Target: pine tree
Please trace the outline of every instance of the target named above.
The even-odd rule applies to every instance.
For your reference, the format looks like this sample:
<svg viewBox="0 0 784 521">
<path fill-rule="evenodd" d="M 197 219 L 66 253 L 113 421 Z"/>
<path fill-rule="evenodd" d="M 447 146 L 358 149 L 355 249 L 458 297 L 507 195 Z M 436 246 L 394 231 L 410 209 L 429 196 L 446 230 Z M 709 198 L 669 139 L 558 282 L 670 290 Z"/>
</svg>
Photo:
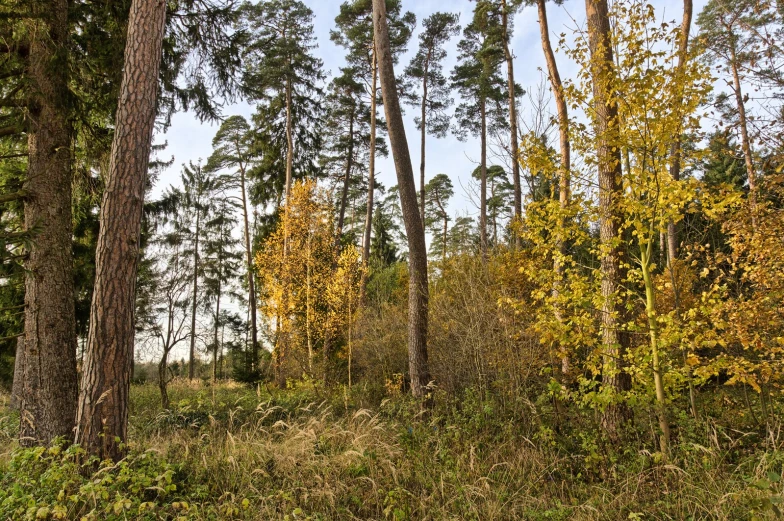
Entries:
<svg viewBox="0 0 784 521">
<path fill-rule="evenodd" d="M 404 72 L 402 91 L 409 95 L 409 104 L 420 107 L 420 112 L 415 121 L 421 133 L 420 170 L 420 204 L 421 220 L 425 221 L 426 192 L 425 179 L 426 137 L 428 132 L 439 138 L 444 137 L 449 129 L 451 116 L 447 111 L 453 103 L 451 96 L 451 86 L 443 73 L 443 62 L 447 55 L 445 46 L 453 36 L 459 32 L 459 15 L 450 13 L 436 12 L 423 21 L 423 29 L 419 36 L 419 48 Z"/>
<path fill-rule="evenodd" d="M 347 62 L 356 69 L 367 86 L 370 109 L 370 138 L 368 166 L 367 199 L 362 247 L 362 262 L 367 263 L 370 251 L 370 237 L 374 205 L 377 144 L 379 129 L 384 127 L 384 121 L 377 121 L 378 87 L 378 58 L 373 26 L 372 14 L 373 0 L 348 0 L 341 5 L 339 14 L 335 20 L 338 29 L 331 31 L 331 39 L 337 44 L 347 49 Z M 401 13 L 402 0 L 385 0 L 387 22 L 389 29 L 390 50 L 394 64 L 405 50 L 416 22 L 415 16 L 410 12 Z"/>
<path fill-rule="evenodd" d="M 441 249 L 442 263 L 445 263 L 447 254 L 448 224 L 451 219 L 447 209 L 449 200 L 454 194 L 453 185 L 449 177 L 445 174 L 438 174 L 429 181 L 426 187 L 426 218 L 425 222 L 427 227 L 431 230 L 434 235 L 441 234 Z M 436 243 L 434 242 L 431 247 L 435 247 Z"/>
<path fill-rule="evenodd" d="M 506 123 L 506 115 L 502 104 L 506 97 L 504 82 L 499 73 L 499 66 L 503 59 L 503 50 L 497 38 L 500 21 L 497 13 L 486 0 L 479 0 L 474 11 L 474 17 L 470 24 L 464 29 L 463 38 L 458 45 L 459 52 L 458 63 L 453 71 L 451 79 L 454 86 L 461 94 L 463 101 L 456 109 L 453 130 L 457 137 L 464 140 L 469 135 L 480 137 L 480 216 L 479 221 L 480 243 L 482 254 L 486 257 L 488 248 L 487 229 L 487 142 L 488 132 L 504 127 Z"/>
</svg>

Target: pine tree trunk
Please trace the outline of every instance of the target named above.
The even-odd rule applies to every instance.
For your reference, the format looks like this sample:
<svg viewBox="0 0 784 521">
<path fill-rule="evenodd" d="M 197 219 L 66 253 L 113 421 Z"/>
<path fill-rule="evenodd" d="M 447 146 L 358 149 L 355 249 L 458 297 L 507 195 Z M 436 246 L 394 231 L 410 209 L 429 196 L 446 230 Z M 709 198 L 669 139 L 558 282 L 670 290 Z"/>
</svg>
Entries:
<svg viewBox="0 0 784 521">
<path fill-rule="evenodd" d="M 125 451 L 123 447 L 127 440 L 128 399 L 134 342 L 134 306 L 142 212 L 158 93 L 158 76 L 166 14 L 166 2 L 162 0 L 133 0 L 130 13 L 123 75 L 109 170 L 100 215 L 100 231 L 97 243 L 95 283 L 84 372 L 77 416 L 76 443 L 81 445 L 89 455 L 119 460 Z"/>
<path fill-rule="evenodd" d="M 624 252 L 619 240 L 623 215 L 619 206 L 622 198 L 622 183 L 621 156 L 618 131 L 618 108 L 616 94 L 607 88 L 607 76 L 613 73 L 613 53 L 610 40 L 610 26 L 607 0 L 586 0 L 586 7 L 593 82 L 598 166 L 600 239 L 602 247 L 601 270 L 603 367 L 602 384 L 617 394 L 629 390 L 631 382 L 629 374 L 625 372 L 625 358 L 629 343 L 628 333 L 623 329 L 627 316 L 620 294 L 622 282 L 626 277 L 622 261 Z M 628 417 L 628 409 L 619 399 L 607 405 L 603 413 L 602 423 L 612 437 L 617 437 L 622 422 Z"/>
<path fill-rule="evenodd" d="M 335 247 L 336 251 L 339 251 L 340 242 L 342 238 L 343 230 L 345 219 L 345 214 L 348 202 L 348 197 L 351 171 L 353 167 L 354 128 L 354 113 L 352 109 L 349 122 L 349 145 L 347 156 L 345 173 L 341 197 L 337 230 L 336 229 Z"/>
<path fill-rule="evenodd" d="M 191 322 L 189 359 L 189 380 L 193 380 L 195 375 L 195 365 L 196 321 L 198 293 L 199 250 L 199 243 L 201 210 L 197 207 L 194 250 L 193 257 L 194 255 L 193 290 L 192 299 Z M 197 189 L 201 189 L 200 185 Z"/>
<path fill-rule="evenodd" d="M 391 148 L 395 164 L 404 223 L 408 239 L 409 253 L 409 311 L 408 334 L 409 366 L 412 394 L 416 396 L 426 396 L 430 380 L 427 351 L 428 304 L 429 293 L 427 273 L 427 260 L 424 227 L 419 215 L 413 169 L 397 92 L 386 17 L 386 6 L 384 0 L 373 0 L 373 12 L 374 30 L 379 66 L 380 79 Z"/>
<path fill-rule="evenodd" d="M 422 102 L 421 105 L 421 134 L 420 138 L 421 142 L 420 181 L 420 217 L 423 224 L 425 223 L 425 202 L 426 196 L 425 192 L 426 138 L 427 129 L 426 125 L 427 115 L 427 107 L 428 85 L 427 78 L 429 66 L 430 54 L 429 50 L 424 66 Z"/>
<path fill-rule="evenodd" d="M 21 385 L 19 440 L 22 446 L 48 444 L 57 436 L 72 437 L 78 392 L 76 368 L 76 336 L 73 280 L 71 186 L 72 180 L 70 155 L 72 131 L 68 115 L 68 65 L 65 60 L 68 31 L 68 2 L 64 0 L 32 3 L 41 19 L 33 33 L 27 69 L 29 84 L 28 175 L 23 189 L 28 195 L 24 205 L 24 228 L 35 233 L 25 265 L 25 287 L 24 362 L 21 373 L 14 375 Z"/>
<path fill-rule="evenodd" d="M 513 182 L 514 200 L 514 216 L 515 220 L 520 220 L 522 213 L 522 193 L 520 172 L 516 100 L 516 91 L 514 75 L 514 67 L 513 56 L 509 44 L 509 35 L 508 30 L 509 24 L 506 0 L 502 0 L 502 24 L 504 32 L 503 45 L 503 49 L 507 66 L 507 75 L 509 103 L 510 128 Z M 519 241 L 515 239 L 516 244 Z"/>
<path fill-rule="evenodd" d="M 213 354 L 212 381 L 214 383 L 218 380 L 218 335 L 220 319 L 221 283 L 222 270 L 220 258 L 219 260 L 219 269 L 218 288 L 216 299 L 215 324 L 214 325 Z"/>
<path fill-rule="evenodd" d="M 377 45 L 374 43 L 371 61 L 371 68 L 372 78 L 371 85 L 370 131 L 369 169 L 368 180 L 368 192 L 365 227 L 363 239 L 362 262 L 365 267 L 369 261 L 373 210 L 374 204 L 375 176 L 376 134 L 377 88 L 378 90 L 377 80 L 379 73 L 378 55 L 379 51 Z M 362 286 L 364 289 L 364 280 Z"/>
<path fill-rule="evenodd" d="M 251 325 L 251 333 L 252 355 L 250 367 L 251 371 L 255 370 L 258 359 L 258 333 L 256 315 L 256 299 L 251 240 L 246 189 L 245 169 L 241 166 L 240 171 L 240 182 L 243 216 L 246 260 L 247 269 L 248 297 L 249 314 Z"/>
<path fill-rule="evenodd" d="M 688 58 L 688 47 L 693 9 L 692 0 L 684 0 L 683 15 L 679 45 L 677 71 L 678 84 L 683 85 L 683 74 Z M 674 222 L 670 221 L 667 225 L 667 263 L 671 267 L 678 254 L 677 226 Z M 681 162 L 681 144 L 682 137 L 680 133 L 675 138 L 671 150 L 671 161 L 670 174 L 673 180 L 680 180 Z M 678 95 L 678 105 L 675 110 L 681 111 L 682 99 L 682 94 Z"/>
<path fill-rule="evenodd" d="M 487 128 L 486 101 L 482 97 L 479 102 L 481 125 L 480 147 L 481 145 L 480 166 L 480 217 L 479 221 L 480 233 L 480 244 L 481 254 L 484 262 L 487 261 L 488 248 L 487 227 Z"/>
<path fill-rule="evenodd" d="M 553 289 L 553 295 L 557 300 L 563 280 L 563 259 L 567 253 L 564 235 L 565 221 L 564 217 L 569 205 L 571 186 L 570 178 L 571 158 L 569 131 L 568 109 L 559 72 L 550 39 L 546 7 L 546 0 L 537 0 L 538 13 L 542 45 L 548 69 L 548 74 L 557 110 L 559 129 L 560 158 L 559 181 L 559 214 L 556 233 L 558 254 L 554 261 L 555 283 Z M 564 374 L 569 374 L 571 363 L 567 353 L 561 353 L 561 369 Z M 555 310 L 556 317 L 560 322 L 563 318 L 561 308 L 556 303 Z"/>
<path fill-rule="evenodd" d="M 731 54 L 731 62 L 730 66 L 733 78 L 733 88 L 738 110 L 742 149 L 744 156 L 749 186 L 749 198 L 752 215 L 752 225 L 754 230 L 756 230 L 756 209 L 757 191 L 756 174 L 753 162 L 753 157 L 751 147 L 751 143 L 748 131 L 747 117 L 740 79 L 738 61 L 734 44 L 730 46 Z"/>
</svg>

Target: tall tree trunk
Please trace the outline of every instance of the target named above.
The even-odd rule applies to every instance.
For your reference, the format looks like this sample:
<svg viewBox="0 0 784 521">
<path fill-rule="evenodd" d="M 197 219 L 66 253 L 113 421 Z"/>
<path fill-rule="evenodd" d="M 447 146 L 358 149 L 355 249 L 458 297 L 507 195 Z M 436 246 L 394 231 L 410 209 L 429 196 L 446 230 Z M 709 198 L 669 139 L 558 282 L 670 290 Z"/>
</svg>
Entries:
<svg viewBox="0 0 784 521">
<path fill-rule="evenodd" d="M 246 188 L 246 175 L 244 166 L 240 166 L 240 183 L 243 214 L 244 231 L 248 289 L 248 302 L 251 327 L 251 346 L 252 355 L 250 367 L 251 371 L 255 370 L 258 360 L 258 335 L 256 311 L 256 297 L 254 272 L 251 243 L 251 239 Z"/>
<path fill-rule="evenodd" d="M 487 262 L 488 249 L 487 226 L 487 127 L 486 100 L 482 97 L 479 102 L 481 125 L 480 147 L 481 145 L 480 166 L 480 217 L 479 221 L 480 233 L 480 244 L 481 254 L 484 262 Z"/>
<path fill-rule="evenodd" d="M 72 249 L 72 213 L 71 206 L 72 182 L 70 154 L 72 131 L 68 115 L 68 65 L 66 59 L 68 32 L 68 2 L 64 0 L 32 3 L 39 18 L 37 35 L 33 30 L 27 69 L 30 86 L 28 149 L 28 173 L 24 188 L 27 198 L 24 205 L 24 229 L 35 233 L 26 264 L 25 280 L 24 361 L 21 373 L 14 375 L 22 386 L 20 405 L 20 445 L 49 444 L 57 436 L 72 437 L 78 392 L 76 368 L 76 341 Z"/>
<path fill-rule="evenodd" d="M 163 409 L 168 409 L 170 404 L 167 389 L 167 381 L 168 377 L 167 373 L 168 365 L 168 356 L 169 352 L 166 346 L 158 365 L 159 389 L 161 397 L 161 404 Z"/>
<path fill-rule="evenodd" d="M 122 82 L 109 170 L 100 215 L 100 229 L 96 251 L 96 272 L 84 372 L 77 416 L 76 440 L 90 455 L 118 460 L 122 457 L 127 439 L 128 399 L 134 342 L 134 306 L 142 212 L 153 128 L 156 112 L 161 51 L 166 15 L 166 2 L 162 0 L 133 0 L 130 13 Z"/>
<path fill-rule="evenodd" d="M 421 108 L 421 134 L 420 138 L 421 142 L 420 181 L 420 217 L 423 224 L 425 223 L 425 202 L 426 196 L 425 191 L 426 143 L 426 139 L 427 129 L 426 125 L 427 117 L 427 107 L 428 85 L 427 78 L 431 53 L 429 50 L 424 66 L 423 83 L 422 88 L 423 88 Z"/>
<path fill-rule="evenodd" d="M 374 44 L 371 61 L 371 72 L 372 76 L 371 85 L 370 132 L 369 166 L 368 183 L 368 193 L 364 234 L 362 256 L 362 264 L 366 266 L 369 261 L 373 211 L 374 203 L 375 177 L 376 138 L 377 104 L 377 80 L 379 73 L 379 51 L 374 37 Z M 364 280 L 362 286 L 364 289 Z"/>
<path fill-rule="evenodd" d="M 683 74 L 688 58 L 688 52 L 689 36 L 693 12 L 692 0 L 684 0 L 683 5 L 683 16 L 679 43 L 677 73 L 677 81 L 679 85 L 683 85 Z M 681 156 L 682 136 L 680 132 L 675 137 L 671 149 L 671 159 L 670 174 L 673 180 L 679 181 L 681 170 Z M 671 267 L 678 254 L 677 249 L 678 245 L 676 224 L 670 220 L 667 225 L 667 262 Z M 682 92 L 678 96 L 676 109 L 679 113 L 679 119 L 682 102 Z"/>
<path fill-rule="evenodd" d="M 514 67 L 513 56 L 509 44 L 509 28 L 507 0 L 502 0 L 502 24 L 504 33 L 503 44 L 503 49 L 505 58 L 507 65 L 507 77 L 509 101 L 510 130 L 511 144 L 512 165 L 514 200 L 514 219 L 519 220 L 522 215 L 522 193 L 520 172 L 516 100 L 516 91 L 514 75 Z M 518 243 L 517 238 L 514 243 Z"/>
<path fill-rule="evenodd" d="M 336 229 L 335 249 L 339 251 L 340 242 L 342 238 L 346 210 L 347 206 L 351 171 L 353 167 L 354 128 L 354 113 L 352 109 L 349 122 L 349 143 L 344 180 L 341 197 L 337 230 Z"/>
<path fill-rule="evenodd" d="M 630 375 L 625 372 L 625 358 L 629 343 L 628 333 L 623 330 L 627 315 L 619 294 L 626 273 L 622 261 L 624 250 L 620 243 L 620 228 L 623 218 L 620 202 L 623 195 L 622 184 L 621 155 L 618 128 L 618 108 L 616 94 L 607 88 L 607 76 L 613 74 L 613 56 L 607 0 L 586 0 L 591 67 L 593 81 L 599 190 L 600 240 L 602 247 L 601 271 L 603 367 L 602 384 L 616 393 L 622 393 L 630 388 Z M 602 420 L 604 426 L 612 437 L 617 437 L 620 425 L 628 415 L 628 410 L 622 402 L 615 401 L 605 407 Z"/>
<path fill-rule="evenodd" d="M 553 295 L 557 300 L 563 280 L 563 259 L 567 253 L 564 235 L 565 223 L 564 217 L 569 205 L 571 188 L 570 172 L 571 166 L 571 158 L 568 111 L 561 80 L 550 39 L 546 7 L 546 0 L 537 0 L 537 4 L 542 46 L 547 65 L 549 78 L 557 110 L 559 129 L 560 158 L 559 179 L 559 203 L 560 213 L 558 217 L 556 235 L 558 253 L 553 264 L 556 280 L 553 290 Z M 562 373 L 568 373 L 570 369 L 570 360 L 568 354 L 562 352 L 561 359 Z M 563 319 L 560 307 L 556 303 L 555 314 L 559 321 Z"/>
<path fill-rule="evenodd" d="M 222 262 L 219 253 L 219 272 L 218 285 L 216 299 L 215 324 L 214 325 L 213 354 L 212 381 L 214 384 L 218 378 L 218 336 L 220 321 L 220 307 L 222 283 L 221 279 L 222 273 Z"/>
<path fill-rule="evenodd" d="M 409 366 L 412 394 L 416 396 L 425 396 L 430 380 L 427 349 L 428 303 L 429 293 L 427 273 L 427 260 L 424 227 L 419 215 L 413 170 L 397 91 L 392 59 L 386 15 L 385 0 L 373 0 L 373 12 L 374 30 L 379 66 L 380 79 L 391 147 L 397 175 L 403 218 L 408 239 L 409 253 L 409 307 L 408 336 Z"/>
<path fill-rule="evenodd" d="M 190 345 L 189 356 L 189 379 L 193 381 L 195 374 L 195 365 L 196 321 L 198 294 L 199 249 L 200 221 L 201 211 L 197 205 L 197 210 L 193 258 L 194 262 L 192 303 L 191 318 Z M 201 186 L 196 188 L 200 190 Z"/>
<path fill-rule="evenodd" d="M 756 174 L 753 162 L 753 158 L 748 128 L 746 111 L 739 71 L 738 60 L 734 44 L 731 44 L 730 48 L 731 54 L 731 70 L 733 78 L 733 89 L 737 105 L 742 143 L 742 149 L 744 156 L 749 186 L 749 198 L 752 215 L 752 226 L 755 231 L 757 226 L 756 213 L 757 189 Z"/>
</svg>

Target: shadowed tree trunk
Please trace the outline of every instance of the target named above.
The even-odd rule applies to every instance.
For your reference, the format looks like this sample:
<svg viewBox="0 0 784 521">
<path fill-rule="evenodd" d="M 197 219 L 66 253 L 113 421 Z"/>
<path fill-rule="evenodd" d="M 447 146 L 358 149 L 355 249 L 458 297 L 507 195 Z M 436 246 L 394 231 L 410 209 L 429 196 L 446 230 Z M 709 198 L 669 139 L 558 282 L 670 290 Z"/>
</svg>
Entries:
<svg viewBox="0 0 784 521">
<path fill-rule="evenodd" d="M 616 95 L 608 86 L 608 76 L 613 74 L 613 56 L 607 0 L 586 0 L 586 8 L 594 94 L 595 128 L 597 139 L 598 182 L 599 186 L 600 240 L 602 246 L 601 271 L 603 367 L 602 376 L 602 385 L 610 388 L 616 393 L 622 393 L 630 388 L 630 375 L 625 372 L 625 358 L 629 343 L 629 335 L 623 328 L 627 313 L 619 295 L 625 275 L 622 259 L 624 252 L 620 239 L 620 228 L 623 218 L 619 205 L 622 194 L 622 175 L 618 128 L 618 107 Z M 603 413 L 602 422 L 611 437 L 616 437 L 622 423 L 628 416 L 628 408 L 618 400 L 607 405 Z"/>
<path fill-rule="evenodd" d="M 189 357 L 189 380 L 193 380 L 195 376 L 195 365 L 196 321 L 198 298 L 198 289 L 199 257 L 199 245 L 201 218 L 200 199 L 196 207 L 196 214 L 195 240 L 193 258 L 194 263 L 192 303 L 190 340 Z M 201 179 L 196 189 L 201 191 Z"/>
<path fill-rule="evenodd" d="M 251 371 L 255 370 L 258 360 L 258 333 L 256 311 L 256 302 L 255 281 L 253 267 L 249 218 L 248 205 L 246 190 L 246 174 L 244 165 L 240 165 L 240 184 L 243 215 L 243 222 L 247 271 L 248 293 L 249 300 L 248 301 L 251 329 L 252 357 L 250 367 Z"/>
<path fill-rule="evenodd" d="M 480 248 L 483 261 L 487 262 L 488 247 L 487 228 L 487 126 L 486 101 L 483 97 L 479 102 L 481 126 L 480 146 L 481 144 L 480 167 L 480 217 L 479 221 L 480 233 Z"/>
<path fill-rule="evenodd" d="M 514 74 L 514 58 L 509 45 L 509 30 L 508 9 L 506 0 L 502 0 L 502 24 L 504 33 L 503 44 L 503 49 L 505 58 L 507 65 L 507 77 L 508 89 L 512 163 L 513 184 L 514 198 L 514 219 L 519 220 L 522 214 L 522 197 L 520 173 L 518 136 L 517 121 L 516 98 Z M 515 239 L 516 247 L 519 240 Z"/>
<path fill-rule="evenodd" d="M 375 174 L 376 136 L 376 118 L 377 104 L 376 100 L 378 87 L 377 80 L 379 71 L 378 54 L 378 48 L 374 41 L 374 46 L 372 54 L 371 75 L 372 73 L 371 90 L 370 123 L 369 169 L 368 180 L 368 194 L 363 244 L 362 257 L 362 262 L 364 266 L 369 262 L 373 209 L 374 204 Z M 363 279 L 362 290 L 364 296 L 364 281 Z"/>
<path fill-rule="evenodd" d="M 349 140 L 345 174 L 342 190 L 337 229 L 336 228 L 335 249 L 339 250 L 340 244 L 342 237 L 345 219 L 345 214 L 348 202 L 348 197 L 351 171 L 353 167 L 353 148 L 354 142 L 353 138 L 354 130 L 354 113 L 352 109 L 349 120 Z"/>
<path fill-rule="evenodd" d="M 76 368 L 76 341 L 72 254 L 71 163 L 70 155 L 72 131 L 68 116 L 68 66 L 66 62 L 66 45 L 68 37 L 68 2 L 64 0 L 32 3 L 35 15 L 39 17 L 36 30 L 32 31 L 27 70 L 30 95 L 28 115 L 28 174 L 25 183 L 24 225 L 26 230 L 34 231 L 34 237 L 25 266 L 25 290 L 24 361 L 15 377 L 21 386 L 20 397 L 20 445 L 49 444 L 57 436 L 72 437 L 78 392 Z"/>
<path fill-rule="evenodd" d="M 130 12 L 124 67 L 108 176 L 100 214 L 100 229 L 96 252 L 96 273 L 84 372 L 77 416 L 76 442 L 84 448 L 89 455 L 117 460 L 124 456 L 123 445 L 127 440 L 128 399 L 134 342 L 134 306 L 142 212 L 158 91 L 158 76 L 166 15 L 166 2 L 162 0 L 133 0 Z"/>
<path fill-rule="evenodd" d="M 14 373 L 10 403 L 10 408 L 14 410 L 19 410 L 20 408 L 23 390 L 24 362 L 24 348 L 25 350 L 24 335 L 17 338 L 17 345 L 15 353 L 14 368 Z"/>
<path fill-rule="evenodd" d="M 429 291 L 428 287 L 426 246 L 424 229 L 419 212 L 414 175 L 397 92 L 386 17 L 386 6 L 384 0 L 373 0 L 373 21 L 380 80 L 391 148 L 395 164 L 404 223 L 408 239 L 409 253 L 409 289 L 408 334 L 409 368 L 413 396 L 425 396 L 430 380 L 427 349 L 428 303 Z"/>
</svg>

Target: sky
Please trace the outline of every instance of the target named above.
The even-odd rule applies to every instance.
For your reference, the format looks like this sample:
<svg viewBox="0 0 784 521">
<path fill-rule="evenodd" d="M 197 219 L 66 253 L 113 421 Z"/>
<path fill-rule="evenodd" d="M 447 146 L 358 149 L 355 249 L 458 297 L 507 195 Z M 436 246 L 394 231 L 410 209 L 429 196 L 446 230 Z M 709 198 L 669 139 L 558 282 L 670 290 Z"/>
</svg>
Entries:
<svg viewBox="0 0 784 521">
<path fill-rule="evenodd" d="M 477 139 L 469 139 L 463 143 L 449 133 L 443 140 L 428 135 L 426 171 L 427 181 L 439 173 L 449 174 L 455 188 L 455 196 L 449 207 L 453 214 L 477 215 L 478 211 L 463 187 L 470 186 L 471 173 L 478 164 L 479 148 Z M 166 133 L 156 137 L 156 143 L 167 142 L 169 146 L 163 156 L 174 156 L 174 163 L 160 177 L 153 194 L 157 195 L 171 184 L 178 184 L 182 165 L 199 159 L 206 160 L 212 151 L 211 142 L 219 123 L 200 123 L 193 113 L 182 112 L 175 115 Z M 530 93 L 536 93 L 538 84 L 547 80 L 542 71 L 546 70 L 541 44 L 537 13 L 534 5 L 521 10 L 515 18 L 511 48 L 515 58 L 515 75 L 517 83 Z M 343 0 L 303 0 L 314 12 L 314 31 L 319 46 L 314 53 L 323 60 L 325 72 L 337 74 L 340 67 L 344 65 L 345 50 L 330 41 L 329 32 Z M 418 24 L 409 44 L 407 53 L 401 57 L 395 69 L 398 76 L 415 53 L 422 20 L 436 11 L 460 12 L 461 26 L 469 22 L 474 4 L 468 0 L 403 0 L 403 9 L 411 11 L 416 15 Z M 584 2 L 580 0 L 567 0 L 560 7 L 548 1 L 548 18 L 552 45 L 557 48 L 560 35 L 564 34 L 568 43 L 576 30 L 583 27 L 585 19 Z M 404 116 L 417 184 L 419 177 L 419 158 L 418 133 L 413 120 L 416 110 L 408 108 Z M 682 14 L 682 2 L 678 0 L 651 0 L 659 19 L 680 21 Z M 391 156 L 377 159 L 378 180 L 389 188 L 397 183 Z M 555 51 L 562 79 L 575 77 L 578 67 L 566 58 L 563 52 Z M 249 118 L 254 109 L 245 102 L 223 108 L 223 117 L 239 114 Z M 449 73 L 456 64 L 458 35 L 448 45 L 449 53 L 444 65 L 445 73 Z M 518 110 L 523 114 L 530 110 L 531 102 L 527 94 L 519 104 Z M 708 0 L 698 0 L 694 2 L 694 19 Z"/>
</svg>

